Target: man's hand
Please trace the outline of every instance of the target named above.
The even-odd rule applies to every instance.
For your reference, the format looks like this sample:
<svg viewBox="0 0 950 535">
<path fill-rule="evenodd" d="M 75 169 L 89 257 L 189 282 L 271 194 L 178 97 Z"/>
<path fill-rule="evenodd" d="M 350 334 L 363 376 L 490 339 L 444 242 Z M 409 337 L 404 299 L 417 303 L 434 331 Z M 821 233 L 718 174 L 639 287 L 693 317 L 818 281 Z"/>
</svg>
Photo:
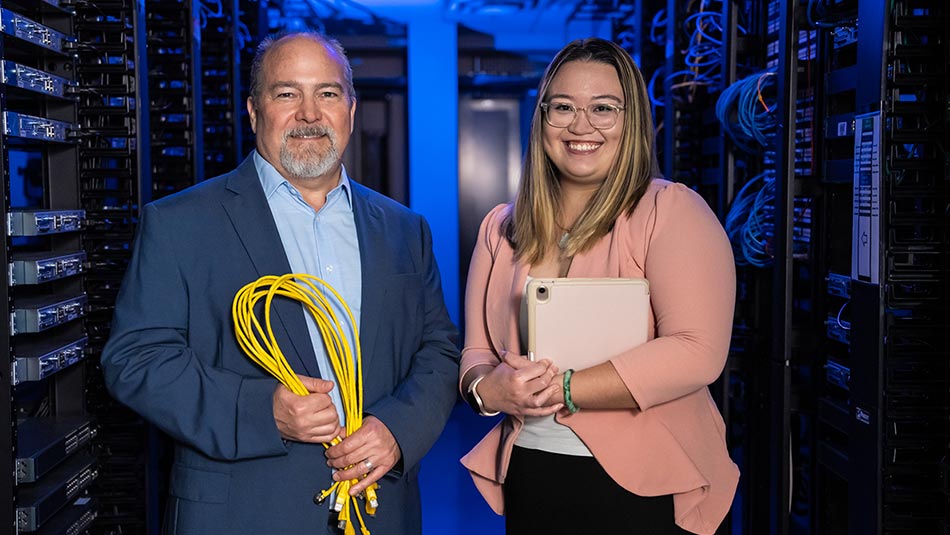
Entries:
<svg viewBox="0 0 950 535">
<path fill-rule="evenodd" d="M 344 438 L 342 442 L 325 450 L 329 466 L 338 470 L 333 477 L 335 481 L 358 479 L 359 483 L 350 488 L 349 495 L 355 496 L 389 472 L 401 458 L 401 451 L 389 429 L 379 419 L 368 415 L 363 421 L 361 427 L 351 435 Z"/>
<path fill-rule="evenodd" d="M 273 412 L 277 427 L 282 437 L 288 440 L 312 443 L 328 443 L 343 433 L 335 407 L 328 393 L 335 387 L 333 382 L 305 376 L 299 376 L 301 381 L 310 394 L 303 396 L 295 394 L 283 385 L 278 385 L 273 394 Z"/>
</svg>

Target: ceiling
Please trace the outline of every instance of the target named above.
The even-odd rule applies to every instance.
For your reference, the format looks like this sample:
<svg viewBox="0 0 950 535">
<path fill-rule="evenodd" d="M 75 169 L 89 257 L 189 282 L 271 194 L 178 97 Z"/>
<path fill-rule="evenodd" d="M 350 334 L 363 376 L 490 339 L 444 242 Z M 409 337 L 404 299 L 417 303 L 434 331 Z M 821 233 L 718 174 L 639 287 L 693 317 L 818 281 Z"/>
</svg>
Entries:
<svg viewBox="0 0 950 535">
<path fill-rule="evenodd" d="M 286 20 L 298 19 L 307 25 L 323 25 L 328 33 L 338 32 L 341 23 L 370 32 L 384 32 L 389 35 L 405 34 L 405 24 L 410 23 L 422 12 L 430 16 L 434 13 L 443 20 L 455 22 L 476 31 L 493 35 L 496 48 L 516 51 L 555 50 L 571 39 L 591 35 L 610 36 L 610 19 L 624 16 L 632 10 L 628 1 L 614 0 L 275 0 L 274 15 Z"/>
</svg>

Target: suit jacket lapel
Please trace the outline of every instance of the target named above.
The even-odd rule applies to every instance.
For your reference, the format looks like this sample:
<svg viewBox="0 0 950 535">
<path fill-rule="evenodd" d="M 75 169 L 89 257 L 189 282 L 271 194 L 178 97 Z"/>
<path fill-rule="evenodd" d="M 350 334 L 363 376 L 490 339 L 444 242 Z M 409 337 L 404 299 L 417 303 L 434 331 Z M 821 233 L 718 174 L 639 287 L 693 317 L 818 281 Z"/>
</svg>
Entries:
<svg viewBox="0 0 950 535">
<path fill-rule="evenodd" d="M 489 339 L 497 355 L 501 356 L 505 351 L 522 354 L 522 344 L 524 345 L 523 352 L 527 352 L 527 340 L 520 341 L 519 318 L 521 303 L 517 296 L 523 296 L 524 287 L 530 266 L 515 260 L 513 251 L 502 236 L 496 236 L 502 242 L 497 247 L 489 277 L 486 302 L 486 314 Z"/>
<path fill-rule="evenodd" d="M 386 273 L 380 270 L 380 266 L 392 265 L 386 258 L 394 246 L 386 241 L 387 234 L 380 209 L 368 198 L 366 188 L 351 179 L 353 210 L 359 245 L 361 268 L 361 283 L 360 342 L 364 371 L 374 354 L 376 336 L 380 326 L 382 306 L 385 288 L 379 282 L 386 280 Z"/>
<path fill-rule="evenodd" d="M 289 263 L 281 245 L 280 236 L 262 189 L 252 157 L 250 155 L 230 176 L 227 187 L 234 195 L 222 203 L 259 276 L 270 275 L 282 275 L 292 272 Z M 303 310 L 299 303 L 285 299 L 274 299 L 273 309 L 278 321 L 271 324 L 288 362 L 294 370 L 303 370 L 306 375 L 320 377 L 309 335 Z"/>
</svg>

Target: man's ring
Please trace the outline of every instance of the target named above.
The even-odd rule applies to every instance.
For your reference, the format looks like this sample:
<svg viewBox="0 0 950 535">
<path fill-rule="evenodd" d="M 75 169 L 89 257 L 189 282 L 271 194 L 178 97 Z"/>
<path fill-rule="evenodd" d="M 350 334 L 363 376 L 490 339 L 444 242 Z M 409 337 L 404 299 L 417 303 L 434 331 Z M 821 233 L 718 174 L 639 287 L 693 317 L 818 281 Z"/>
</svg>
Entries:
<svg viewBox="0 0 950 535">
<path fill-rule="evenodd" d="M 363 461 L 363 463 L 368 474 L 373 469 L 373 465 L 371 461 L 368 458 Z"/>
</svg>

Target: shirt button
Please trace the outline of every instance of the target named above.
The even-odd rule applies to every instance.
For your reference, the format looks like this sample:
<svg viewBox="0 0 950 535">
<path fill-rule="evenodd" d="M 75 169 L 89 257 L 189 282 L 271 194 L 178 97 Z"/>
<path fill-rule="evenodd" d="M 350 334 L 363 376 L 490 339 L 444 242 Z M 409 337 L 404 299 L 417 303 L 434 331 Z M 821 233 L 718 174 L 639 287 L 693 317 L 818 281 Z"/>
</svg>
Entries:
<svg viewBox="0 0 950 535">
<path fill-rule="evenodd" d="M 331 273 L 332 273 L 334 268 L 333 265 L 327 265 L 325 268 L 326 272 Z"/>
</svg>

